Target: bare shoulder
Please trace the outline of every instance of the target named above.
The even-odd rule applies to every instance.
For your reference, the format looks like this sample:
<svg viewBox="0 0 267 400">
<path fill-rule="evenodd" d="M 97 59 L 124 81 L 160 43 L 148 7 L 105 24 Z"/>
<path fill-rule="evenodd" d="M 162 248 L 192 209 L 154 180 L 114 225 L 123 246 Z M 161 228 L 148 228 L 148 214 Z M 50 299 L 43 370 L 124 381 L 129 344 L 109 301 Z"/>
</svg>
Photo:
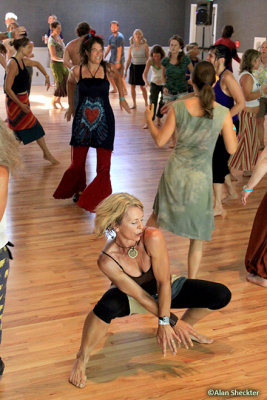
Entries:
<svg viewBox="0 0 267 400">
<path fill-rule="evenodd" d="M 10 58 L 7 64 L 7 68 L 10 70 L 18 70 L 17 63 L 13 58 Z"/>
<path fill-rule="evenodd" d="M 147 249 L 149 250 L 153 250 L 160 249 L 163 243 L 165 244 L 165 239 L 163 234 L 161 230 L 157 228 L 152 227 L 148 227 L 145 229 L 144 236 L 144 243 Z"/>
</svg>

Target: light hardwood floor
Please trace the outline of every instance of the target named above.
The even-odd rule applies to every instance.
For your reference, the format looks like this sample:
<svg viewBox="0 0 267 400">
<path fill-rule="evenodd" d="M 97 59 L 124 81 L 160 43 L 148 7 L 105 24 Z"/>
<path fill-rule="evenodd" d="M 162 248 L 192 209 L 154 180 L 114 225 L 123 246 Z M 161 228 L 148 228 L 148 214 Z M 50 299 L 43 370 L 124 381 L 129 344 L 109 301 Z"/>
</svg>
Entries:
<svg viewBox="0 0 267 400">
<path fill-rule="evenodd" d="M 8 231 L 10 240 L 15 243 L 14 258 L 11 264 L 6 303 L 3 321 L 3 339 L 0 353 L 6 364 L 5 373 L 0 382 L 0 400 L 74 400 L 86 399 L 99 400 L 141 400 L 156 399 L 203 400 L 214 398 L 208 395 L 208 389 L 220 389 L 226 391 L 252 389 L 260 391 L 259 395 L 251 398 L 267 399 L 266 369 L 267 365 L 266 335 L 267 319 L 266 310 L 267 290 L 248 283 L 245 278 L 244 257 L 254 217 L 258 206 L 266 190 L 267 176 L 263 179 L 244 208 L 239 200 L 226 203 L 227 216 L 215 218 L 216 228 L 211 242 L 205 244 L 199 278 L 217 281 L 226 284 L 232 292 L 232 301 L 227 307 L 210 315 L 196 326 L 198 330 L 212 337 L 215 343 L 209 345 L 196 344 L 192 350 L 179 349 L 177 356 L 168 355 L 163 358 L 155 339 L 157 321 L 150 315 L 119 319 L 111 324 L 108 335 L 95 350 L 87 369 L 88 383 L 85 389 L 77 389 L 68 383 L 68 377 L 80 340 L 82 327 L 86 314 L 109 286 L 109 282 L 97 268 L 96 261 L 104 240 L 95 240 L 91 235 L 94 216 L 76 206 L 71 200 L 54 200 L 52 194 L 70 161 L 70 149 L 69 144 L 71 125 L 64 120 L 64 111 L 47 109 L 53 92 L 46 93 L 44 87 L 32 87 L 31 107 L 45 128 L 47 144 L 61 165 L 51 166 L 41 158 L 41 153 L 36 143 L 20 147 L 26 168 L 10 183 L 8 215 Z M 139 92 L 138 97 L 138 109 L 129 115 L 119 110 L 116 94 L 111 96 L 116 119 L 116 138 L 111 171 L 113 190 L 130 192 L 140 198 L 145 204 L 145 218 L 149 216 L 160 175 L 171 150 L 167 147 L 157 149 L 147 130 L 142 129 L 144 105 Z M 170 254 L 172 273 L 186 274 L 186 259 L 189 241 L 165 232 Z M 95 175 L 95 150 L 91 148 L 87 162 L 88 180 Z M 235 184 L 239 193 L 248 179 L 239 175 Z M 1 93 L 0 117 L 5 118 L 4 97 Z M 213 396 L 218 399 L 238 398 L 231 396 Z"/>
</svg>

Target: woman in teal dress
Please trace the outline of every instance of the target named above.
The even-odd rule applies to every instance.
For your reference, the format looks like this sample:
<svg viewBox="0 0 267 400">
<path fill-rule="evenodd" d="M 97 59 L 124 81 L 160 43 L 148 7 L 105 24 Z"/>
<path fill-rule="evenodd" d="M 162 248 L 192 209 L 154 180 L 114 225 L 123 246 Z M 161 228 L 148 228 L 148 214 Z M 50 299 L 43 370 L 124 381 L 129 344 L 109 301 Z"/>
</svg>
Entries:
<svg viewBox="0 0 267 400">
<path fill-rule="evenodd" d="M 160 226 L 169 231 L 190 239 L 188 258 L 188 278 L 195 278 L 202 258 L 202 246 L 204 240 L 211 240 L 211 233 L 214 227 L 212 183 L 212 155 L 219 133 L 222 134 L 227 151 L 232 155 L 237 147 L 237 141 L 229 110 L 214 101 L 214 93 L 212 87 L 215 81 L 215 68 L 209 63 L 204 61 L 197 64 L 193 72 L 192 79 L 195 95 L 183 101 L 179 100 L 173 103 L 164 125 L 159 129 L 152 124 L 153 107 L 147 107 L 146 112 L 147 123 L 155 143 L 160 147 L 165 145 L 175 130 L 176 134 L 176 144 L 166 165 L 160 180 L 153 207 L 154 211 L 148 221 L 147 226 Z"/>
</svg>

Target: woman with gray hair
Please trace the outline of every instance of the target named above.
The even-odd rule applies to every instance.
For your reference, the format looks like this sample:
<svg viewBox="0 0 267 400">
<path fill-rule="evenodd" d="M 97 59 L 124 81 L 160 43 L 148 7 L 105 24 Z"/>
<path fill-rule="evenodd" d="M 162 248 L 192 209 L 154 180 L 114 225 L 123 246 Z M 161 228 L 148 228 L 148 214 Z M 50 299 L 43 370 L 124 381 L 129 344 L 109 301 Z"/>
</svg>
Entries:
<svg viewBox="0 0 267 400">
<path fill-rule="evenodd" d="M 9 269 L 9 259 L 13 259 L 8 246 L 14 246 L 9 242 L 5 232 L 6 226 L 6 209 L 8 194 L 9 173 L 13 174 L 18 170 L 21 165 L 21 161 L 18 148 L 19 144 L 11 130 L 7 128 L 6 124 L 0 118 L 0 342 L 1 344 L 2 330 L 2 318 L 4 309 L 7 281 Z M 3 373 L 4 369 L 4 364 L 0 356 L 0 377 Z"/>
</svg>

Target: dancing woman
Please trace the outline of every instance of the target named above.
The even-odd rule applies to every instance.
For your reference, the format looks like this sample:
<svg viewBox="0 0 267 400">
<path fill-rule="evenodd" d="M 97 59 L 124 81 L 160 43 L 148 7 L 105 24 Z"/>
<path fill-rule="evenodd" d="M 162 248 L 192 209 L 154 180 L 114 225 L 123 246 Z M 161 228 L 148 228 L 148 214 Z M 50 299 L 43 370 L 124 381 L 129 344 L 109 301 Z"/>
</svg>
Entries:
<svg viewBox="0 0 267 400">
<path fill-rule="evenodd" d="M 113 112 L 109 100 L 109 77 L 115 80 L 117 85 L 120 97 L 120 107 L 130 113 L 128 104 L 123 96 L 123 91 L 122 80 L 114 65 L 103 61 L 104 42 L 100 37 L 94 36 L 91 33 L 83 39 L 80 49 L 80 53 L 82 62 L 80 66 L 75 66 L 69 76 L 68 83 L 68 95 L 69 107 L 66 113 L 68 122 L 75 113 L 72 129 L 72 135 L 70 144 L 72 147 L 72 162 L 70 166 L 64 174 L 60 183 L 54 194 L 54 198 L 59 199 L 69 198 L 74 196 L 74 201 L 78 201 L 79 206 L 93 213 L 98 204 L 106 197 L 112 193 L 110 177 L 111 154 L 112 154 L 115 131 L 115 124 Z M 90 146 L 96 148 L 97 154 L 97 175 L 86 189 L 86 173 L 85 168 L 86 158 Z M 78 86 L 79 96 L 79 103 L 75 111 L 74 106 L 74 93 L 76 82 Z"/>
<path fill-rule="evenodd" d="M 196 278 L 202 256 L 203 240 L 211 240 L 211 233 L 214 227 L 212 185 L 212 155 L 218 135 L 221 131 L 227 151 L 231 154 L 236 150 L 237 141 L 229 110 L 214 101 L 214 93 L 212 87 L 216 79 L 214 67 L 206 60 L 197 64 L 193 72 L 192 80 L 195 96 L 183 101 L 179 100 L 173 103 L 164 125 L 159 129 L 152 123 L 153 108 L 148 107 L 146 111 L 147 123 L 154 140 L 159 147 L 163 146 L 170 138 L 175 130 L 177 138 L 175 148 L 167 162 L 159 184 L 153 207 L 154 211 L 148 221 L 147 226 L 160 226 L 175 234 L 190 238 L 190 243 L 188 257 L 188 278 Z"/>
<path fill-rule="evenodd" d="M 4 122 L 0 118 L 0 343 L 1 345 L 2 333 L 2 318 L 4 309 L 8 275 L 9 271 L 9 260 L 12 259 L 11 253 L 8 246 L 13 245 L 8 240 L 5 230 L 6 230 L 6 208 L 8 196 L 8 191 L 9 175 L 15 173 L 21 165 L 21 160 L 19 155 L 18 142 L 15 138 L 14 134 L 9 130 Z M 3 373 L 4 369 L 4 363 L 0 356 L 0 377 Z"/>
<path fill-rule="evenodd" d="M 219 309 L 227 305 L 231 297 L 230 291 L 223 284 L 199 280 L 191 280 L 184 277 L 174 278 L 171 286 L 171 279 L 168 253 L 164 237 L 159 229 L 143 227 L 143 205 L 137 198 L 127 193 L 116 193 L 107 198 L 96 208 L 95 232 L 99 237 L 107 231 L 115 233 L 115 239 L 109 240 L 106 244 L 98 259 L 98 265 L 100 269 L 108 278 L 112 284 L 110 288 L 103 296 L 86 318 L 83 329 L 81 344 L 70 375 L 70 382 L 81 389 L 86 383 L 86 367 L 91 353 L 96 345 L 106 334 L 111 321 L 116 318 L 138 313 L 149 312 L 158 318 L 157 340 L 165 356 L 168 346 L 174 355 L 177 351 L 176 343 L 183 343 L 186 348 L 193 346 L 192 338 L 201 343 L 211 343 L 212 340 L 196 332 L 192 326 L 202 318 L 209 314 L 211 310 Z M 170 312 L 171 309 L 188 308 L 179 321 L 175 314 Z"/>
<path fill-rule="evenodd" d="M 154 114 L 152 119 L 155 120 L 155 117 L 157 117 L 157 125 L 160 126 L 161 124 L 161 119 L 163 116 L 160 111 L 160 110 L 163 105 L 163 96 L 162 73 L 162 68 L 161 62 L 165 55 L 165 53 L 162 47 L 158 45 L 154 45 L 150 53 L 150 57 L 148 60 L 143 74 L 143 78 L 147 86 L 150 86 L 150 90 L 149 103 L 154 105 Z M 150 84 L 148 81 L 148 73 L 151 67 L 152 71 Z M 147 123 L 144 127 L 146 129 L 147 127 Z"/>
<path fill-rule="evenodd" d="M 43 152 L 43 158 L 53 164 L 58 164 L 58 162 L 52 155 L 48 149 L 44 138 L 45 132 L 37 119 L 33 114 L 30 108 L 28 93 L 27 91 L 29 87 L 29 75 L 26 66 L 37 67 L 45 77 L 45 84 L 48 90 L 50 84 L 50 80 L 43 66 L 38 62 L 28 58 L 32 52 L 32 44 L 27 36 L 22 38 L 14 40 L 12 44 L 16 50 L 16 55 L 9 60 L 6 71 L 5 80 L 6 105 L 9 128 L 13 130 L 18 139 L 24 143 L 25 145 L 34 141 L 39 145 Z"/>
<path fill-rule="evenodd" d="M 245 265 L 248 272 L 247 277 L 248 281 L 257 285 L 267 288 L 267 226 L 266 222 L 267 208 L 267 192 L 266 192 L 259 206 L 254 221 L 245 258 Z M 248 198 L 248 197 L 253 191 L 256 186 L 267 172 L 267 146 L 260 155 L 252 175 L 247 184 L 243 187 L 242 196 L 242 202 L 245 206 Z"/>
<path fill-rule="evenodd" d="M 257 116 L 259 109 L 259 100 L 263 95 L 267 94 L 267 83 L 261 86 L 252 73 L 254 70 L 258 70 L 260 63 L 260 58 L 261 54 L 256 50 L 252 49 L 247 49 L 242 57 L 240 67 L 240 73 L 239 82 L 245 98 L 245 107 L 240 114 L 240 120 L 239 141 L 237 151 L 229 160 L 229 166 L 243 171 L 243 176 L 251 176 L 253 167 L 254 167 L 257 161 L 259 148 L 260 147 L 258 131 Z"/>
<path fill-rule="evenodd" d="M 67 91 L 66 87 L 68 76 L 68 68 L 64 64 L 63 55 L 65 47 L 63 40 L 60 36 L 61 30 L 61 24 L 57 21 L 55 21 L 50 24 L 51 29 L 51 33 L 48 40 L 48 47 L 50 54 L 51 58 L 51 62 L 50 64 L 56 86 L 52 100 L 52 104 L 53 108 L 57 109 L 57 104 L 63 109 L 61 102 L 61 97 L 65 97 L 67 95 Z"/>
<path fill-rule="evenodd" d="M 222 45 L 210 46 L 207 60 L 212 63 L 219 78 L 214 86 L 215 100 L 218 103 L 228 108 L 229 108 L 232 119 L 236 129 L 238 135 L 239 127 L 238 113 L 242 111 L 245 106 L 245 100 L 241 89 L 234 77 L 232 73 L 227 67 L 229 64 L 231 57 L 231 53 L 228 47 Z M 222 203 L 222 192 L 223 184 L 225 183 L 228 193 L 228 199 L 236 199 L 238 196 L 231 180 L 230 172 L 228 166 L 230 155 L 225 148 L 223 137 L 219 134 L 214 150 L 212 162 L 213 178 L 214 200 L 214 216 L 223 215 L 224 211 Z"/>
<path fill-rule="evenodd" d="M 149 57 L 149 48 L 147 44 L 146 40 L 143 36 L 143 32 L 139 29 L 135 29 L 133 35 L 130 39 L 130 47 L 128 53 L 128 58 L 125 69 L 125 76 L 126 78 L 128 68 L 130 65 L 130 70 L 129 83 L 131 86 L 131 94 L 133 102 L 133 106 L 130 108 L 135 109 L 136 107 L 136 86 L 140 86 L 143 96 L 145 102 L 145 106 L 147 106 L 147 91 L 145 86 L 145 82 L 143 78 L 143 73 L 145 69 L 146 63 Z"/>
</svg>

